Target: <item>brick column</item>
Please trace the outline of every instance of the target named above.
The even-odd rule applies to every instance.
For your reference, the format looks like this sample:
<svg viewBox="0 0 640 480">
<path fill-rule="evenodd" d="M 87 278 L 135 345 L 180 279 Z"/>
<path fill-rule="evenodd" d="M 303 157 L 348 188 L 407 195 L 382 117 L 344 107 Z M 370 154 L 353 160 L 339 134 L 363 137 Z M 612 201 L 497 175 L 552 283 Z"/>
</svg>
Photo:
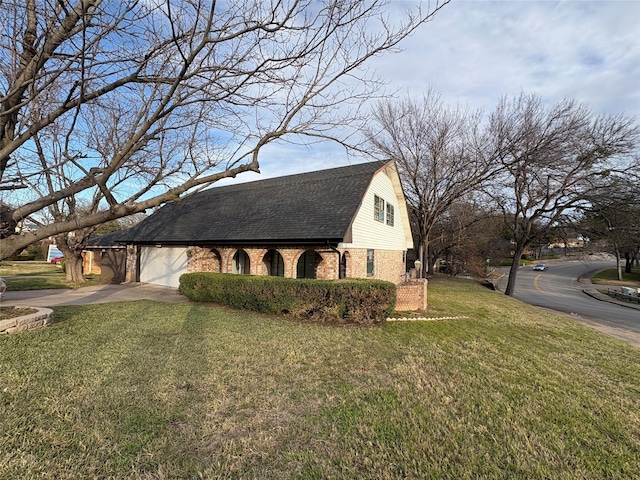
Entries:
<svg viewBox="0 0 640 480">
<path fill-rule="evenodd" d="M 397 297 L 395 310 L 400 311 L 404 311 L 425 310 L 427 307 L 427 279 L 419 279 L 408 283 L 404 283 L 397 286 Z"/>
</svg>

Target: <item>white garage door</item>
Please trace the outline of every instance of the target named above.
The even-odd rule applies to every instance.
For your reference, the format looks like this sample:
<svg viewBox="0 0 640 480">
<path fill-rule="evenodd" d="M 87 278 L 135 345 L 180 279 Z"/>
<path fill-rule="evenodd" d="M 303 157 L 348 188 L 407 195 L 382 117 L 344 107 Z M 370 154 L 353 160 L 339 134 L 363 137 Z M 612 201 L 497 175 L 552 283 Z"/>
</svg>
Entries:
<svg viewBox="0 0 640 480">
<path fill-rule="evenodd" d="M 179 279 L 180 275 L 187 272 L 187 249 L 184 247 L 142 247 L 141 251 L 140 270 L 140 282 L 175 287 L 179 287 Z"/>
</svg>

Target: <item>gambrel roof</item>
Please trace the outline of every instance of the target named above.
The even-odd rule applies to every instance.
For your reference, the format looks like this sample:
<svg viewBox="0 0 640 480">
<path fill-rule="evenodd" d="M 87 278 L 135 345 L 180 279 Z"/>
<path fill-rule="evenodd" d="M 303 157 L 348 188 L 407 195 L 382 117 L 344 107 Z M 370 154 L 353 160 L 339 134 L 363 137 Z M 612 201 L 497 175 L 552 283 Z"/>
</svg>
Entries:
<svg viewBox="0 0 640 480">
<path fill-rule="evenodd" d="M 349 166 L 207 189 L 165 206 L 122 235 L 120 239 L 128 243 L 189 245 L 198 244 L 288 244 L 335 243 L 345 241 L 354 218 L 375 173 L 389 165 L 376 161 Z"/>
</svg>

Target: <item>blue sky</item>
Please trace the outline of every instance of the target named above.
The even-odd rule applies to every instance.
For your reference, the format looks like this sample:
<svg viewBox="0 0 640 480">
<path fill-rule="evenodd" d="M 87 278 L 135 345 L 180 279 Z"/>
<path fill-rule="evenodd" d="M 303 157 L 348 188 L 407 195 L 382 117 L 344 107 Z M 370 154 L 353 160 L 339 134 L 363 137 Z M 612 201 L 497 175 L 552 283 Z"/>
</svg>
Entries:
<svg viewBox="0 0 640 480">
<path fill-rule="evenodd" d="M 535 92 L 549 105 L 568 97 L 586 103 L 594 113 L 625 113 L 640 122 L 640 0 L 568 0 L 564 1 L 508 0 L 491 1 L 477 0 L 453 0 L 435 18 L 402 44 L 403 52 L 378 58 L 371 65 L 388 84 L 389 91 L 420 96 L 430 85 L 442 94 L 445 103 L 466 105 L 473 109 L 482 108 L 487 113 L 495 108 L 500 96 Z M 245 181 L 346 165 L 363 159 L 349 159 L 342 147 L 330 143 L 305 147 L 283 144 L 268 146 L 261 155 L 262 175 L 242 174 L 234 181 Z M 393 6 L 403 7 L 406 2 L 396 1 Z"/>
</svg>

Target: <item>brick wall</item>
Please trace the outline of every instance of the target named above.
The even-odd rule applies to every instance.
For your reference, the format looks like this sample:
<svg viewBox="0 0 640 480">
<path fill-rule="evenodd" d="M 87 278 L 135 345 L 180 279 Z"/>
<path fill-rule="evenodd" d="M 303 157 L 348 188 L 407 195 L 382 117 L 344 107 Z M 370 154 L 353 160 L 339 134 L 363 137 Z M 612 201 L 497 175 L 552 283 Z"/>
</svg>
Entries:
<svg viewBox="0 0 640 480">
<path fill-rule="evenodd" d="M 347 278 L 370 278 L 383 280 L 398 284 L 404 280 L 405 268 L 403 251 L 381 250 L 374 250 L 374 274 L 370 277 L 367 276 L 367 249 L 339 249 L 342 253 L 347 252 L 348 257 L 347 266 Z"/>
<path fill-rule="evenodd" d="M 335 250 L 325 246 L 320 246 L 313 248 L 305 246 L 287 246 L 276 248 L 277 252 L 282 256 L 284 267 L 284 276 L 288 278 L 297 278 L 297 265 L 300 258 L 307 250 L 313 250 L 319 255 L 316 265 L 316 279 L 338 279 L 340 274 L 340 259 L 343 255 L 346 259 L 346 278 L 371 278 L 385 280 L 398 284 L 404 279 L 405 268 L 403 251 L 375 250 L 374 257 L 374 273 L 372 277 L 367 277 L 367 249 L 348 249 L 340 248 Z M 187 272 L 216 272 L 229 273 L 233 272 L 233 260 L 240 247 L 234 246 L 190 246 L 187 251 L 188 259 Z M 249 273 L 253 275 L 268 275 L 270 258 L 269 251 L 273 248 L 265 246 L 242 247 L 249 258 Z M 128 246 L 127 251 L 127 281 L 135 281 L 134 276 L 137 255 L 139 251 L 138 247 Z"/>
<path fill-rule="evenodd" d="M 83 274 L 90 274 L 101 275 L 101 250 L 85 250 L 82 252 L 83 264 Z"/>
<path fill-rule="evenodd" d="M 240 248 L 223 246 L 213 247 L 189 247 L 188 252 L 189 257 L 188 266 L 188 272 L 214 272 L 231 273 L 233 269 L 233 258 Z M 316 265 L 316 277 L 320 279 L 331 279 L 338 278 L 339 262 L 338 253 L 325 247 L 312 248 L 319 256 Z M 270 248 L 264 247 L 246 247 L 241 249 L 249 256 L 249 273 L 255 275 L 269 275 Z M 282 256 L 284 267 L 284 276 L 290 278 L 297 278 L 297 263 L 301 256 L 311 248 L 305 247 L 291 246 L 274 249 Z"/>
<path fill-rule="evenodd" d="M 374 254 L 375 263 L 374 270 L 375 274 L 375 278 L 388 281 L 397 284 L 404 280 L 405 268 L 403 251 L 379 250 L 375 250 L 375 256 Z"/>
<path fill-rule="evenodd" d="M 204 247 L 189 247 L 188 252 L 189 258 L 187 272 L 221 272 L 222 262 L 222 258 L 218 250 Z"/>
<path fill-rule="evenodd" d="M 397 286 L 396 311 L 406 311 L 425 310 L 427 307 L 427 279 L 418 279 L 420 280 L 415 280 L 410 283 L 404 283 Z"/>
<path fill-rule="evenodd" d="M 316 279 L 339 279 L 340 260 L 338 253 L 346 256 L 346 278 L 372 278 L 384 280 L 398 284 L 403 280 L 405 271 L 404 258 L 404 251 L 375 250 L 374 257 L 374 277 L 367 277 L 367 249 L 340 249 L 334 250 L 327 247 L 312 248 L 319 256 L 319 260 L 316 264 Z M 228 273 L 233 272 L 233 258 L 239 248 L 233 246 L 217 246 L 213 247 L 189 247 L 189 255 L 188 272 L 204 271 Z M 250 274 L 257 275 L 269 275 L 269 247 L 243 247 L 250 260 Z M 276 249 L 283 259 L 284 265 L 284 276 L 288 278 L 296 278 L 298 260 L 310 248 L 302 246 L 287 246 Z"/>
</svg>

